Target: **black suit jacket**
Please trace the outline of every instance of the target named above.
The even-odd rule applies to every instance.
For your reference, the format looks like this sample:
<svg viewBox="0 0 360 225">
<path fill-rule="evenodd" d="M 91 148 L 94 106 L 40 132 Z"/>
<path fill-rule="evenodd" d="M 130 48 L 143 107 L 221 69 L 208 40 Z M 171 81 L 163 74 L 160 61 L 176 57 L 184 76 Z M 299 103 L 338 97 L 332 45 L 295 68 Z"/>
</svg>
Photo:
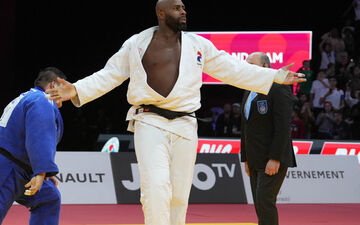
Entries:
<svg viewBox="0 0 360 225">
<path fill-rule="evenodd" d="M 296 167 L 296 162 L 292 144 L 291 133 L 291 116 L 295 99 L 289 86 L 281 85 L 274 83 L 268 94 L 268 95 L 258 94 L 252 102 L 248 120 L 244 117 L 244 109 L 246 101 L 250 92 L 248 90 L 244 93 L 241 110 L 242 114 L 241 131 L 242 135 L 241 140 L 241 161 L 243 162 L 247 161 L 249 168 L 253 168 L 260 169 L 265 168 L 269 159 L 272 159 L 280 161 L 280 167 Z"/>
</svg>

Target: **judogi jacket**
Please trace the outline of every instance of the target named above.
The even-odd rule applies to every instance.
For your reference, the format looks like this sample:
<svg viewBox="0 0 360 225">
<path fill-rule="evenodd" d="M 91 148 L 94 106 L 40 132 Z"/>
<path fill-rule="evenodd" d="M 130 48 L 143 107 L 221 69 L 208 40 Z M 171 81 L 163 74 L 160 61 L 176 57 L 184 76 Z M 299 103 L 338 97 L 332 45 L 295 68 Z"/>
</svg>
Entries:
<svg viewBox="0 0 360 225">
<path fill-rule="evenodd" d="M 78 107 L 99 97 L 123 83 L 126 79 L 130 78 L 127 95 L 127 100 L 132 106 L 128 112 L 126 120 L 130 121 L 128 130 L 134 131 L 132 120 L 138 120 L 156 126 L 174 133 L 186 138 L 192 139 L 197 137 L 197 123 L 194 118 L 186 117 L 178 118 L 170 121 L 155 114 L 147 113 L 135 114 L 135 110 L 142 104 L 152 104 L 158 107 L 175 111 L 190 112 L 194 112 L 200 108 L 200 88 L 202 85 L 202 74 L 203 72 L 225 83 L 241 88 L 267 94 L 271 87 L 276 76 L 286 77 L 287 71 L 267 69 L 243 62 L 223 51 L 219 51 L 210 41 L 193 33 L 181 32 L 181 55 L 179 69 L 179 75 L 176 83 L 168 96 L 164 97 L 152 89 L 147 83 L 147 76 L 142 64 L 142 58 L 146 50 L 152 39 L 154 33 L 159 27 L 153 27 L 133 36 L 126 41 L 118 52 L 111 57 L 103 69 L 83 79 L 78 81 L 74 84 L 78 94 L 78 99 L 72 101 Z"/>
<path fill-rule="evenodd" d="M 12 156 L 25 163 L 31 165 L 34 175 L 45 172 L 47 176 L 53 176 L 59 171 L 55 161 L 56 145 L 61 139 L 63 132 L 63 121 L 59 110 L 55 102 L 48 99 L 44 90 L 39 87 L 35 87 L 24 93 L 15 99 L 5 108 L 0 121 L 0 147 L 8 151 Z M 0 164 L 0 170 L 2 170 Z"/>
</svg>

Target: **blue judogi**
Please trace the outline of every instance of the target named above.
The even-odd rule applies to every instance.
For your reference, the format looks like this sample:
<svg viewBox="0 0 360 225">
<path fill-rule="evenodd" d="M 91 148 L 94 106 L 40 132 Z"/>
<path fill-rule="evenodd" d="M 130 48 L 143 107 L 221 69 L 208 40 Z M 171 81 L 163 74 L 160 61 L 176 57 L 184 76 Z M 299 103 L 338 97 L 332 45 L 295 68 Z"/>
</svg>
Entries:
<svg viewBox="0 0 360 225">
<path fill-rule="evenodd" d="M 63 133 L 63 121 L 59 110 L 55 103 L 46 98 L 46 94 L 43 89 L 36 87 L 24 93 L 14 100 L 4 109 L 4 113 L 0 119 L 0 147 L 8 151 L 12 156 L 25 163 L 31 165 L 33 173 L 29 173 L 7 158 L 0 154 L 0 224 L 1 224 L 7 212 L 15 200 L 16 202 L 30 208 L 31 216 L 29 221 L 30 225 L 54 225 L 59 223 L 60 203 L 60 193 L 51 180 L 43 182 L 42 186 L 34 196 L 24 196 L 25 189 L 24 185 L 29 182 L 34 175 L 45 172 L 47 176 L 52 176 L 58 173 L 58 168 L 54 161 L 57 143 L 60 141 Z"/>
</svg>

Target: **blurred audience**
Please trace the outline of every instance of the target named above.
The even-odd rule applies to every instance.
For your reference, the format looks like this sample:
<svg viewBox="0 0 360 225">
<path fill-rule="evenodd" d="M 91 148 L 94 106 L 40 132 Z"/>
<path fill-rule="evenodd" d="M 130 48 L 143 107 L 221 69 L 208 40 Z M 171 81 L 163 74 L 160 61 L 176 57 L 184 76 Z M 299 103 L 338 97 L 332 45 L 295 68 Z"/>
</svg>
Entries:
<svg viewBox="0 0 360 225">
<path fill-rule="evenodd" d="M 334 109 L 334 110 L 338 110 L 344 107 L 345 106 L 344 97 L 344 91 L 338 88 L 337 87 L 337 81 L 336 77 L 331 77 L 327 80 L 329 81 L 329 86 L 328 91 L 324 96 L 320 98 L 320 104 L 322 104 L 326 101 L 331 102 Z"/>
<path fill-rule="evenodd" d="M 345 140 L 350 138 L 350 124 L 346 122 L 348 121 L 343 120 L 343 115 L 342 111 L 338 110 L 334 112 L 334 122 L 332 131 L 332 135 L 333 139 L 341 140 Z"/>
<path fill-rule="evenodd" d="M 232 105 L 232 129 L 231 136 L 234 137 L 240 137 L 241 133 L 241 105 L 239 103 L 235 103 L 233 104 Z"/>
<path fill-rule="evenodd" d="M 216 123 L 216 136 L 221 137 L 229 137 L 231 136 L 232 124 L 231 118 L 232 110 L 232 105 L 229 103 L 225 103 L 223 107 L 223 113 L 219 115 L 217 120 Z"/>
<path fill-rule="evenodd" d="M 329 88 L 329 83 L 327 77 L 326 79 L 327 75 L 324 71 L 321 70 L 317 75 L 317 79 L 314 81 L 313 81 L 310 93 L 310 101 L 312 105 L 313 110 L 316 116 L 317 116 L 320 111 L 324 108 L 322 101 L 321 103 L 321 98 L 323 98 L 327 92 Z"/>
<path fill-rule="evenodd" d="M 320 68 L 321 70 L 325 70 L 328 68 L 329 64 L 335 64 L 335 59 L 336 61 L 335 55 L 335 51 L 334 51 L 332 46 L 331 43 L 324 41 L 322 42 L 321 42 L 320 46 L 319 46 L 321 54 L 321 61 Z"/>
<path fill-rule="evenodd" d="M 292 113 L 291 120 L 291 136 L 292 138 L 303 139 L 305 138 L 305 126 L 304 122 L 300 117 L 300 113 L 298 110 L 294 110 Z"/>
<path fill-rule="evenodd" d="M 216 123 L 216 131 L 215 133 L 217 137 L 240 137 L 241 135 L 241 117 L 240 104 L 238 103 L 225 103 L 223 107 L 223 113 L 219 115 L 217 120 Z"/>
<path fill-rule="evenodd" d="M 298 88 L 297 93 L 302 93 L 307 95 L 310 94 L 312 84 L 313 80 L 313 70 L 311 70 L 310 64 L 310 60 L 304 60 L 303 63 L 303 65 L 297 72 L 305 74 L 305 79 L 306 77 L 307 81 L 299 84 L 297 86 Z"/>
<path fill-rule="evenodd" d="M 316 119 L 317 131 L 317 137 L 315 138 L 322 139 L 332 139 L 333 137 L 332 133 L 334 122 L 334 114 L 331 102 L 325 102 L 323 111 L 318 115 Z"/>
</svg>

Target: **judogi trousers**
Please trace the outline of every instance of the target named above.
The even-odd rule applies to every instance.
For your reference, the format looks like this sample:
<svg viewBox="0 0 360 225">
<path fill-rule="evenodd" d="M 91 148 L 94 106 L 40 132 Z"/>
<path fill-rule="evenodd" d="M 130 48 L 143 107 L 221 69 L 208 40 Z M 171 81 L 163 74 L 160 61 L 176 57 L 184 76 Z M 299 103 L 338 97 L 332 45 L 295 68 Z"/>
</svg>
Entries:
<svg viewBox="0 0 360 225">
<path fill-rule="evenodd" d="M 59 220 L 61 201 L 60 193 L 51 180 L 48 181 L 44 180 L 41 188 L 34 196 L 25 196 L 24 193 L 25 189 L 24 185 L 32 178 L 21 168 L 1 155 L 0 156 L 0 224 L 1 224 L 14 201 L 29 208 L 30 210 L 30 216 L 29 225 L 59 225 Z"/>
<path fill-rule="evenodd" d="M 188 204 L 188 200 L 192 183 L 198 143 L 198 138 L 195 136 L 193 140 L 189 140 L 175 134 L 154 126 L 136 120 L 134 137 L 136 154 L 139 168 L 141 187 L 141 200 L 146 225 L 184 225 L 185 221 Z"/>
<path fill-rule="evenodd" d="M 276 206 L 276 199 L 284 179 L 288 168 L 286 167 L 281 167 L 276 175 L 270 176 L 266 174 L 264 169 L 256 169 L 250 168 L 250 181 L 253 199 L 256 212 L 258 219 L 258 225 L 278 225 L 278 212 Z"/>
</svg>

